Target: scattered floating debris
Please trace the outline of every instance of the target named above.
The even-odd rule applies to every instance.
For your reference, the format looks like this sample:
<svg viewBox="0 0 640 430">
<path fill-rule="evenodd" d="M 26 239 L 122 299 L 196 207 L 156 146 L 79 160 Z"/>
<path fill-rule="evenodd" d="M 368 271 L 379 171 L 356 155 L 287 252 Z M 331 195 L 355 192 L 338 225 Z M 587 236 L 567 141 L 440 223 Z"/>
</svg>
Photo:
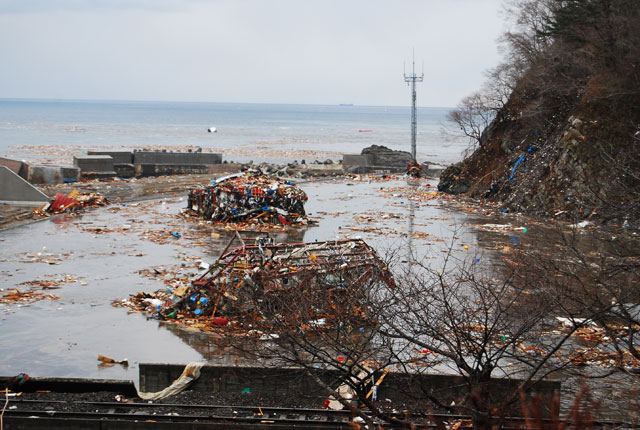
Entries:
<svg viewBox="0 0 640 430">
<path fill-rule="evenodd" d="M 128 367 L 129 363 L 127 358 L 126 358 L 122 360 L 116 360 L 110 357 L 99 354 L 96 359 L 101 362 L 101 363 L 114 365 L 117 364 L 121 365 L 125 367 Z"/>
</svg>

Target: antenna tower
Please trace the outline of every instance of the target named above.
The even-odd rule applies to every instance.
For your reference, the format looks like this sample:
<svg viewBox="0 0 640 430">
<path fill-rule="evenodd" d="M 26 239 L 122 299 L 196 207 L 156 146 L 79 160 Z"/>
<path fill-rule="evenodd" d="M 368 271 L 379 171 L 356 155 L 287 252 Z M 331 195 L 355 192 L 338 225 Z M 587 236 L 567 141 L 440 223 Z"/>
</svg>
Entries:
<svg viewBox="0 0 640 430">
<path fill-rule="evenodd" d="M 411 88 L 412 99 L 411 122 L 411 153 L 412 161 L 416 162 L 416 146 L 417 124 L 416 101 L 416 88 L 415 86 L 416 82 L 423 82 L 424 72 L 419 75 L 416 75 L 415 70 L 415 60 L 416 59 L 412 58 L 412 72 L 408 75 L 405 71 L 404 76 L 405 81 Z"/>
</svg>

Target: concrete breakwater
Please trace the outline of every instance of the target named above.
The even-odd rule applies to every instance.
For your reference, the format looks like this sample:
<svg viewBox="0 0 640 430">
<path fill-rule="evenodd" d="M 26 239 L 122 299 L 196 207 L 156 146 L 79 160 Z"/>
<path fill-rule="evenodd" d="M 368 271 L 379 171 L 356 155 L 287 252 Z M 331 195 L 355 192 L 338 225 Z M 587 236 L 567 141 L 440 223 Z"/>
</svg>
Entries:
<svg viewBox="0 0 640 430">
<path fill-rule="evenodd" d="M 197 174 L 216 173 L 211 167 L 222 164 L 222 155 L 218 153 L 188 152 L 144 151 L 89 151 L 87 155 L 74 157 L 74 165 L 80 168 L 80 176 L 91 177 L 117 176 L 122 178 L 181 174 Z"/>
</svg>

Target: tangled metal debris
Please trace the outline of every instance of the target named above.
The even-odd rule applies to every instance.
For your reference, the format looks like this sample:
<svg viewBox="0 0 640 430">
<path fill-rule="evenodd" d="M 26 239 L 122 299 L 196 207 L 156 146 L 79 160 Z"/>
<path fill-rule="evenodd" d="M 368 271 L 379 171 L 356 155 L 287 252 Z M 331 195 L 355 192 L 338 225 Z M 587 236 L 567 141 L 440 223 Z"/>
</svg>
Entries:
<svg viewBox="0 0 640 430">
<path fill-rule="evenodd" d="M 258 171 L 249 171 L 230 175 L 213 180 L 211 185 L 194 189 L 189 192 L 188 203 L 188 211 L 198 215 L 205 219 L 223 223 L 230 222 L 249 222 L 263 224 L 275 224 L 286 225 L 307 223 L 304 205 L 307 200 L 307 195 L 293 182 L 267 176 Z"/>
<path fill-rule="evenodd" d="M 415 161 L 412 161 L 408 163 L 407 170 L 407 175 L 411 177 L 417 178 L 421 178 L 422 169 L 421 165 Z"/>
<path fill-rule="evenodd" d="M 258 239 L 256 245 L 248 245 L 237 235 L 243 245 L 230 250 L 233 239 L 216 262 L 209 267 L 207 271 L 188 286 L 183 286 L 154 293 L 141 293 L 131 298 L 131 305 L 137 309 L 153 312 L 158 318 L 196 322 L 201 330 L 205 321 L 211 327 L 232 323 L 237 326 L 268 321 L 276 313 L 282 313 L 283 306 L 287 307 L 288 320 L 329 326 L 344 320 L 363 322 L 366 318 L 366 311 L 355 304 L 374 287 L 395 288 L 393 278 L 375 251 L 360 239 L 340 240 L 327 242 L 275 244 L 271 239 Z"/>
<path fill-rule="evenodd" d="M 109 204 L 109 200 L 104 196 L 94 193 L 83 194 L 78 192 L 77 190 L 74 190 L 67 195 L 57 193 L 51 203 L 47 203 L 37 208 L 32 211 L 33 215 L 45 217 L 66 212 L 74 212 L 86 207 L 105 206 Z"/>
</svg>

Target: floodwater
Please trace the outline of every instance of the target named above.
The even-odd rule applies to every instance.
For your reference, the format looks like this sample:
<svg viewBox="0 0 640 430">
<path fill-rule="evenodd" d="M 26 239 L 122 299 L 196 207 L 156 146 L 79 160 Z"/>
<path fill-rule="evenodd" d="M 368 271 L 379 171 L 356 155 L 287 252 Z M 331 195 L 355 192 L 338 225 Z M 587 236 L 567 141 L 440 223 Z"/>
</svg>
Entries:
<svg viewBox="0 0 640 430">
<path fill-rule="evenodd" d="M 165 288 L 172 282 L 187 283 L 203 272 L 198 269 L 201 261 L 212 263 L 217 258 L 235 233 L 215 228 L 209 223 L 178 216 L 187 203 L 185 195 L 162 200 L 157 199 L 92 209 L 77 217 L 61 216 L 0 232 L 0 298 L 16 287 L 21 291 L 56 295 L 59 299 L 44 299 L 28 303 L 0 302 L 0 375 L 9 376 L 24 372 L 32 376 L 69 377 L 131 380 L 138 384 L 138 363 L 186 363 L 196 361 L 229 366 L 252 363 L 253 357 L 239 356 L 238 338 L 225 338 L 150 319 L 142 313 L 129 313 L 128 308 L 112 306 L 112 302 L 142 291 L 150 292 Z M 411 186 L 404 180 L 365 179 L 358 181 L 334 180 L 302 183 L 302 187 L 309 197 L 306 209 L 316 223 L 302 230 L 272 233 L 279 242 L 308 242 L 361 237 L 383 256 L 388 251 L 397 251 L 409 265 L 413 259 L 424 259 L 435 269 L 440 268 L 446 255 L 453 255 L 455 261 L 473 260 L 487 266 L 495 259 L 495 250 L 518 247 L 526 236 L 541 238 L 548 234 L 543 223 L 532 223 L 513 215 L 485 216 L 448 203 L 446 198 L 433 196 L 436 187 L 425 180 Z M 636 397 L 635 379 L 614 376 L 592 382 L 603 397 L 599 413 L 616 418 L 617 407 Z M 562 408 L 568 410 L 582 380 L 568 375 L 563 379 Z M 106 365 L 97 360 L 98 353 L 119 360 L 128 358 L 130 366 Z M 51 283 L 48 290 L 33 281 Z"/>
<path fill-rule="evenodd" d="M 79 377 L 137 380 L 139 362 L 182 363 L 197 361 L 231 365 L 237 359 L 228 349 L 228 341 L 213 336 L 167 325 L 138 313 L 129 314 L 128 309 L 111 305 L 113 300 L 126 298 L 141 291 L 153 291 L 164 288 L 174 278 L 191 279 L 198 274 L 200 261 L 211 262 L 220 254 L 233 232 L 216 230 L 208 223 L 184 219 L 178 215 L 186 203 L 186 196 L 179 196 L 166 200 L 151 200 L 90 210 L 78 217 L 58 217 L 0 232 L 0 296 L 15 288 L 58 296 L 59 300 L 45 299 L 29 303 L 0 303 L 0 375 L 14 375 L 22 371 L 32 376 Z M 467 225 L 469 214 L 450 210 L 442 201 L 431 196 L 435 186 L 422 181 L 408 193 L 409 187 L 403 180 L 345 182 L 341 181 L 307 182 L 301 185 L 310 198 L 305 209 L 317 223 L 299 232 L 276 234 L 278 241 L 321 241 L 339 238 L 362 237 L 382 254 L 391 249 L 407 249 L 407 258 L 422 256 L 435 265 L 439 265 L 455 234 L 455 253 L 480 255 L 476 235 Z M 118 365 L 106 367 L 96 360 L 98 354 L 129 361 L 129 368 Z M 51 281 L 55 289 L 45 289 L 27 283 L 33 281 Z"/>
</svg>

